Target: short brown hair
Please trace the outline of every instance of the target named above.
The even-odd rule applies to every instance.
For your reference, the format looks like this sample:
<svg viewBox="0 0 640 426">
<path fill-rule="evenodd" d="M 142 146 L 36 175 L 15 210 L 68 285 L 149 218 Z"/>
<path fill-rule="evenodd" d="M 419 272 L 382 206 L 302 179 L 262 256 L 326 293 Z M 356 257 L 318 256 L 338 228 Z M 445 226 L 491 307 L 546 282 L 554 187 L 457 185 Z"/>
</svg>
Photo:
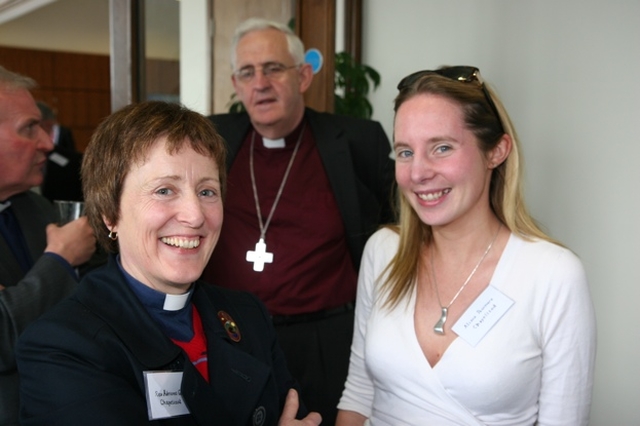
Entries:
<svg viewBox="0 0 640 426">
<path fill-rule="evenodd" d="M 207 118 L 178 104 L 158 101 L 150 101 L 126 106 L 109 116 L 98 126 L 84 154 L 82 166 L 82 178 L 85 201 L 85 210 L 99 243 L 109 252 L 116 253 L 118 249 L 117 243 L 108 237 L 109 231 L 104 222 L 117 223 L 120 215 L 120 203 L 124 181 L 132 166 L 145 161 L 145 157 L 160 138 L 166 138 L 168 153 L 173 154 L 188 146 L 198 153 L 213 159 L 218 167 L 222 196 L 225 192 L 226 176 L 225 160 L 226 150 L 224 141 Z"/>
</svg>

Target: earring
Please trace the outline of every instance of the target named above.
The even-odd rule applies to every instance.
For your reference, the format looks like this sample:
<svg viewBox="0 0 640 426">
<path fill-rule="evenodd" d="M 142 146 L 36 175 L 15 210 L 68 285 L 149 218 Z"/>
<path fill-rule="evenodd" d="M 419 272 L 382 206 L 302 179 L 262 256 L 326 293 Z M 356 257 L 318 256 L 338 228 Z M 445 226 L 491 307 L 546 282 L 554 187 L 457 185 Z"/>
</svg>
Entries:
<svg viewBox="0 0 640 426">
<path fill-rule="evenodd" d="M 110 231 L 107 237 L 113 241 L 117 240 L 118 236 L 117 237 L 117 232 Z"/>
</svg>

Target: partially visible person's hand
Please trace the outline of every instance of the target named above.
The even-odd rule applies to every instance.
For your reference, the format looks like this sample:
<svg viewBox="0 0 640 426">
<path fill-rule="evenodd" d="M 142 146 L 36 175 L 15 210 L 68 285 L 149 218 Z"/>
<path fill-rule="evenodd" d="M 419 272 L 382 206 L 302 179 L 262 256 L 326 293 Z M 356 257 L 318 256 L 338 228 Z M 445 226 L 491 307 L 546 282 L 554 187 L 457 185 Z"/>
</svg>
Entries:
<svg viewBox="0 0 640 426">
<path fill-rule="evenodd" d="M 319 426 L 322 420 L 320 413 L 315 412 L 311 412 L 303 420 L 296 420 L 295 416 L 296 416 L 299 406 L 299 401 L 297 391 L 294 389 L 290 389 L 287 395 L 284 408 L 278 424 L 280 426 L 293 426 L 297 425 L 302 426 Z"/>
<path fill-rule="evenodd" d="M 0 291 L 4 290 L 6 288 L 4 286 L 0 285 Z"/>
<path fill-rule="evenodd" d="M 51 252 L 59 255 L 69 262 L 74 267 L 82 264 L 89 260 L 96 249 L 96 239 L 92 229 L 89 224 L 87 217 L 84 216 L 63 226 L 58 226 L 54 224 L 48 225 L 46 229 L 47 241 L 45 252 Z"/>
</svg>

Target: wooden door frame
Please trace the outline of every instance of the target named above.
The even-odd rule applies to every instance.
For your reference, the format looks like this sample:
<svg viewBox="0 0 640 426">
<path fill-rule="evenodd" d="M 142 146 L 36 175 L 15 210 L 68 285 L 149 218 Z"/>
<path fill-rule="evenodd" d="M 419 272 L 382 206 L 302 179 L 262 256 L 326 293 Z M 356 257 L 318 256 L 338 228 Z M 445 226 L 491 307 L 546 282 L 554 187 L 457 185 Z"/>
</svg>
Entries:
<svg viewBox="0 0 640 426">
<path fill-rule="evenodd" d="M 125 106 L 139 101 L 144 98 L 144 62 L 145 56 L 144 33 L 144 2 L 132 0 L 110 0 L 110 33 L 111 49 L 110 62 L 111 96 L 111 106 L 112 112 L 116 111 Z"/>
<path fill-rule="evenodd" d="M 315 75 L 312 83 L 305 95 L 305 101 L 306 105 L 319 111 L 334 112 L 335 72 L 336 0 L 296 0 L 296 14 L 295 18 L 296 26 L 296 32 L 304 43 L 305 49 L 316 48 L 322 53 L 324 59 L 323 68 Z M 362 0 L 345 0 L 345 49 L 359 62 L 361 58 L 362 10 Z"/>
<path fill-rule="evenodd" d="M 319 50 L 323 56 L 323 65 L 315 75 L 312 82 L 305 95 L 305 101 L 306 105 L 319 111 L 333 112 L 334 98 L 334 74 L 335 64 L 334 60 L 335 46 L 335 33 L 336 7 L 335 0 L 297 0 L 295 21 L 296 25 L 296 32 L 304 43 L 305 49 L 315 48 Z"/>
</svg>

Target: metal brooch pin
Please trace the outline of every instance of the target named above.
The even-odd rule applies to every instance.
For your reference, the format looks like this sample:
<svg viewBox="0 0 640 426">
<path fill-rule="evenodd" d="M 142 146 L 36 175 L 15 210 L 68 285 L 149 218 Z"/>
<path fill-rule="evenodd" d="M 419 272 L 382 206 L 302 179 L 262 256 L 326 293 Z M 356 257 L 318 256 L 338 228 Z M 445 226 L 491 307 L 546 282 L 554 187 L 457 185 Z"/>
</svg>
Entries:
<svg viewBox="0 0 640 426">
<path fill-rule="evenodd" d="M 232 341 L 237 342 L 241 341 L 241 334 L 239 329 L 237 325 L 231 316 L 227 312 L 223 311 L 218 311 L 217 315 L 229 337 Z"/>
</svg>

